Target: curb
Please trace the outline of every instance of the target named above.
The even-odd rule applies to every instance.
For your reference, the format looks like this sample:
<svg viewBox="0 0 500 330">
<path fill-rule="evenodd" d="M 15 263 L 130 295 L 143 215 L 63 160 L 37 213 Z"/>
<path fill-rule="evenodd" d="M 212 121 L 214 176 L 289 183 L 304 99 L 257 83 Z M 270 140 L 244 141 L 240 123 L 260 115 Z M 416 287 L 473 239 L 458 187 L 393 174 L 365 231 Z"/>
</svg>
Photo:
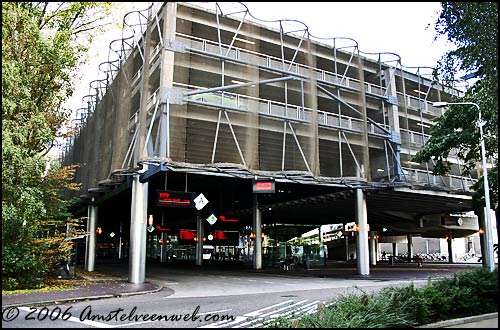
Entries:
<svg viewBox="0 0 500 330">
<path fill-rule="evenodd" d="M 446 320 L 430 324 L 423 325 L 416 328 L 439 328 L 456 325 L 469 323 L 488 319 L 497 318 L 498 318 L 498 312 L 493 312 L 495 313 L 491 313 L 473 316 L 456 319 Z"/>
<path fill-rule="evenodd" d="M 54 304 L 69 302 L 79 302 L 89 300 L 95 300 L 112 298 L 121 297 L 126 297 L 130 296 L 146 294 L 159 292 L 164 289 L 163 286 L 157 284 L 151 283 L 157 286 L 157 288 L 152 290 L 132 292 L 128 292 L 122 293 L 93 296 L 79 297 L 58 299 L 42 301 L 30 302 L 10 304 L 2 305 L 2 309 L 4 308 L 11 307 L 34 306 L 38 306 Z"/>
</svg>

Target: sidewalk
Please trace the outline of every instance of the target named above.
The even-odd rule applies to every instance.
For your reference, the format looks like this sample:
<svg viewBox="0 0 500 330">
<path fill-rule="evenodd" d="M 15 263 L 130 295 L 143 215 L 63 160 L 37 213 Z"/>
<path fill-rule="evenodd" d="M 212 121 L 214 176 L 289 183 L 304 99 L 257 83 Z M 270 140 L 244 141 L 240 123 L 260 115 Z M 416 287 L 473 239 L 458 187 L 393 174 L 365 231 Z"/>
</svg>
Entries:
<svg viewBox="0 0 500 330">
<path fill-rule="evenodd" d="M 76 287 L 70 290 L 57 290 L 45 292 L 38 292 L 2 295 L 2 309 L 12 306 L 31 306 L 55 304 L 57 303 L 100 299 L 151 293 L 157 292 L 163 289 L 162 286 L 148 282 L 140 284 L 129 283 L 126 278 L 115 275 L 108 274 L 104 276 L 89 276 L 86 274 L 84 280 L 67 280 L 70 281 L 75 281 Z M 498 313 L 491 313 L 482 315 L 467 317 L 458 319 L 448 320 L 422 326 L 418 328 L 498 328 Z M 332 270 L 322 269 L 318 267 L 307 270 L 300 268 L 290 272 L 284 272 L 288 275 L 303 276 L 313 276 L 326 277 L 335 275 Z M 374 272 L 372 279 L 388 279 L 387 274 L 377 274 Z M 267 269 L 261 273 L 268 273 L 285 274 L 278 269 Z"/>
<path fill-rule="evenodd" d="M 86 300 L 91 300 L 150 293 L 157 292 L 163 289 L 161 286 L 147 282 L 140 284 L 130 283 L 125 279 L 112 275 L 95 277 L 88 276 L 82 277 L 78 276 L 78 279 L 67 279 L 68 283 L 74 282 L 75 288 L 68 290 L 56 290 L 44 292 L 37 292 L 13 294 L 2 294 L 2 308 L 13 306 L 34 306 Z"/>
</svg>

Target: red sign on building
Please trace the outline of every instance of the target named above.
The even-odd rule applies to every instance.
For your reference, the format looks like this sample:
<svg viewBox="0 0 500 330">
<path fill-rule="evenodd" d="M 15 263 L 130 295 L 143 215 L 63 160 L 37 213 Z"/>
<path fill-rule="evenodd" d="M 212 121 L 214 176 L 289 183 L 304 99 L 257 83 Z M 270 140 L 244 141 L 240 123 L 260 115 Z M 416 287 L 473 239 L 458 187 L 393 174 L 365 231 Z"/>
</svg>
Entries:
<svg viewBox="0 0 500 330">
<path fill-rule="evenodd" d="M 273 179 L 253 179 L 253 193 L 264 193 L 266 194 L 275 193 L 275 180 Z"/>
<path fill-rule="evenodd" d="M 157 191 L 157 206 L 162 207 L 166 207 L 189 208 L 193 208 L 194 206 L 193 202 L 194 196 L 194 192 L 168 191 Z"/>
</svg>

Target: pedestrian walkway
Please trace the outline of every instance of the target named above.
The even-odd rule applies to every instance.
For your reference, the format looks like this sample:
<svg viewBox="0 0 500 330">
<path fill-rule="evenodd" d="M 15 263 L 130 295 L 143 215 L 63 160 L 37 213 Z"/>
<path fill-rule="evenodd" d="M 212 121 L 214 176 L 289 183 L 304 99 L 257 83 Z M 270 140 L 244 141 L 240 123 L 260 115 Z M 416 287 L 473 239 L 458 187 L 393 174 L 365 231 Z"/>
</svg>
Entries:
<svg viewBox="0 0 500 330">
<path fill-rule="evenodd" d="M 66 302 L 100 299 L 156 292 L 163 289 L 159 285 L 147 282 L 140 284 L 130 283 L 125 279 L 121 279 L 114 275 L 108 274 L 107 276 L 91 277 L 78 277 L 77 278 L 64 280 L 74 288 L 67 290 L 54 290 L 42 292 L 36 292 L 12 294 L 2 294 L 2 307 L 15 306 L 31 306 L 52 304 Z"/>
<path fill-rule="evenodd" d="M 149 282 L 147 277 L 145 282 L 141 284 L 129 283 L 126 278 L 127 270 L 127 265 L 97 265 L 97 268 L 102 267 L 106 272 L 95 277 L 80 278 L 76 280 L 70 279 L 66 281 L 74 281 L 75 287 L 70 290 L 56 290 L 45 292 L 38 292 L 14 294 L 2 294 L 2 309 L 12 306 L 37 306 L 68 302 L 128 296 L 132 295 L 153 293 L 162 290 L 169 290 L 173 293 L 172 288 L 164 287 L 154 281 Z M 328 266 L 317 265 L 307 269 L 297 267 L 292 271 L 283 271 L 278 268 L 268 268 L 261 270 L 250 270 L 256 273 L 303 277 L 311 276 L 315 277 L 360 278 L 377 281 L 390 280 L 405 278 L 409 280 L 426 278 L 431 273 L 435 275 L 439 272 L 445 276 L 460 270 L 449 265 L 433 265 L 433 267 L 421 268 L 408 266 L 396 267 L 386 266 L 372 267 L 370 275 L 366 276 L 354 274 L 352 269 L 345 265 L 341 266 L 329 264 Z M 498 312 L 475 316 L 439 322 L 419 327 L 422 328 L 498 328 Z M 192 266 L 184 266 L 184 269 L 196 271 L 198 273 L 215 271 L 214 267 L 201 268 Z M 248 273 L 249 269 L 235 267 L 230 270 L 234 273 L 241 272 Z"/>
</svg>

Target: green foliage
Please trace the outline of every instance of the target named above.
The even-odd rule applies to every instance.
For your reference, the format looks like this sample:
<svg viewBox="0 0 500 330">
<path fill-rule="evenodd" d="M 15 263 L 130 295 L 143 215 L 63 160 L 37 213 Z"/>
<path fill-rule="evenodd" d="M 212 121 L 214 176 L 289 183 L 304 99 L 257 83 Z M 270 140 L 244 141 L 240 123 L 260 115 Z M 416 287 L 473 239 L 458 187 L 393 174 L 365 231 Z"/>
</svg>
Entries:
<svg viewBox="0 0 500 330">
<path fill-rule="evenodd" d="M 383 289 L 380 294 L 382 298 L 391 302 L 391 308 L 399 312 L 409 322 L 413 324 L 421 324 L 425 323 L 429 320 L 430 310 L 430 303 L 427 298 L 427 296 L 423 291 L 416 289 L 413 283 L 403 287 L 392 287 Z"/>
<path fill-rule="evenodd" d="M 494 311 L 498 309 L 498 268 L 493 272 L 482 268 L 467 271 L 455 274 L 453 278 L 442 280 L 434 285 L 436 292 L 435 298 L 432 302 L 433 308 L 441 313 L 440 317 L 450 314 L 455 315 L 467 316 L 480 314 L 486 311 Z"/>
<path fill-rule="evenodd" d="M 400 327 L 413 327 L 455 317 L 461 317 L 498 311 L 498 267 L 492 272 L 484 268 L 473 268 L 454 275 L 450 278 L 441 279 L 427 286 L 420 288 L 416 288 L 413 283 L 407 286 L 383 288 L 378 294 L 354 294 L 343 296 L 320 309 L 315 314 L 302 315 L 298 314 L 279 318 L 265 324 L 265 327 L 272 327 L 287 328 L 291 327 L 308 328 L 377 328 Z"/>
<path fill-rule="evenodd" d="M 75 167 L 59 168 L 53 161 L 50 171 L 45 173 L 48 154 L 71 112 L 60 105 L 73 93 L 72 83 L 77 67 L 83 62 L 85 53 L 94 33 L 102 30 L 103 19 L 107 18 L 110 3 L 84 2 L 64 3 L 38 2 L 2 2 L 2 251 L 2 284 L 10 288 L 34 287 L 51 272 L 54 258 L 64 257 L 68 245 L 60 235 L 47 237 L 40 234 L 49 219 L 68 221 L 67 202 L 60 198 L 61 190 L 78 188 L 72 183 Z"/>
<path fill-rule="evenodd" d="M 483 126 L 487 156 L 494 166 L 489 175 L 491 206 L 498 209 L 498 51 L 498 2 L 442 2 L 442 11 L 435 25 L 437 36 L 446 36 L 457 48 L 444 54 L 440 60 L 435 70 L 436 79 L 447 85 L 452 86 L 457 74 L 475 76 L 475 82 L 466 92 L 464 97 L 451 99 L 451 102 L 472 102 L 478 104 L 481 110 L 481 116 L 487 123 Z M 450 170 L 450 164 L 446 159 L 454 149 L 465 162 L 463 173 L 467 176 L 481 159 L 480 142 L 480 133 L 476 125 L 479 113 L 476 107 L 469 105 L 450 105 L 449 110 L 442 116 L 435 119 L 436 124 L 431 129 L 431 137 L 425 146 L 412 160 L 418 162 L 434 160 L 436 164 L 433 170 L 434 174 L 439 175 L 447 174 Z M 482 184 L 478 183 L 473 188 L 477 191 L 475 202 L 480 206 L 484 206 L 484 189 L 480 189 Z"/>
</svg>

